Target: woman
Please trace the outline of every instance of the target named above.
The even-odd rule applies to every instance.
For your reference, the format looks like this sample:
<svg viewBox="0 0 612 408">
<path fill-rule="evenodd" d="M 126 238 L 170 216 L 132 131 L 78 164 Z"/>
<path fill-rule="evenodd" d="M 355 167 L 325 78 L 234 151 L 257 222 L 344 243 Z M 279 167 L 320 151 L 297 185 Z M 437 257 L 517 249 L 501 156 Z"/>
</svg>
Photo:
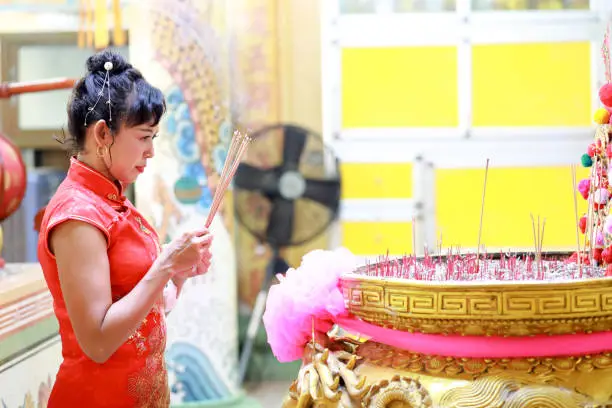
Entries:
<svg viewBox="0 0 612 408">
<path fill-rule="evenodd" d="M 63 359 L 48 404 L 50 408 L 79 407 L 169 407 L 169 393 L 164 357 L 166 331 L 165 324 L 166 305 L 173 304 L 186 278 L 207 272 L 210 262 L 211 237 L 204 228 L 182 236 L 160 250 L 156 233 L 123 194 L 125 186 L 135 181 L 154 154 L 153 141 L 166 106 L 162 92 L 148 83 L 141 74 L 117 54 L 105 50 L 87 60 L 88 73 L 75 86 L 68 108 L 68 126 L 76 153 L 72 158 L 68 174 L 47 207 L 41 225 L 38 253 L 46 281 L 54 300 L 54 310 L 60 325 Z"/>
</svg>

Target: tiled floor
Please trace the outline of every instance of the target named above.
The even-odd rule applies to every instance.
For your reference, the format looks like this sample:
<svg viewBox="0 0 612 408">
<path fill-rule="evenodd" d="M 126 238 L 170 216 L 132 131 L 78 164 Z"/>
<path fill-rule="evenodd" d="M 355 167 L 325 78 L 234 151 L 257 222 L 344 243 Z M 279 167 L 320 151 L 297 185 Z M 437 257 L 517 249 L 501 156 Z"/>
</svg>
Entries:
<svg viewBox="0 0 612 408">
<path fill-rule="evenodd" d="M 280 382 L 272 382 L 252 383 L 246 384 L 245 389 L 248 395 L 258 401 L 263 408 L 280 408 L 283 401 L 287 394 L 287 392 L 291 382 L 278 381 Z"/>
</svg>

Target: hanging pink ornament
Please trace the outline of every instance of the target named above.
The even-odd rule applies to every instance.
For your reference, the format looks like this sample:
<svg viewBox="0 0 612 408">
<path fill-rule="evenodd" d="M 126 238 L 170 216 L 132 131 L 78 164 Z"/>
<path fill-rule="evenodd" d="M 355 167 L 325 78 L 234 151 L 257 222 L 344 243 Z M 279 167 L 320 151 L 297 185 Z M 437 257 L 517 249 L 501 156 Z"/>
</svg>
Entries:
<svg viewBox="0 0 612 408">
<path fill-rule="evenodd" d="M 588 198 L 590 187 L 590 183 L 591 183 L 590 179 L 584 179 L 579 182 L 578 186 L 578 190 L 582 196 L 585 200 Z"/>
<path fill-rule="evenodd" d="M 604 105 L 608 107 L 612 107 L 612 84 L 608 83 L 607 83 L 600 88 L 599 92 L 599 96 L 600 100 Z"/>
<path fill-rule="evenodd" d="M 604 246 L 604 236 L 602 232 L 597 232 L 595 240 L 595 247 L 599 248 L 603 248 Z"/>
<path fill-rule="evenodd" d="M 601 188 L 600 188 L 595 191 L 593 199 L 596 204 L 604 205 L 609 201 L 610 197 L 610 193 L 607 189 Z"/>
<path fill-rule="evenodd" d="M 587 218 L 586 216 L 582 216 L 579 221 L 579 228 L 583 235 L 584 234 L 586 233 L 587 220 Z"/>
</svg>

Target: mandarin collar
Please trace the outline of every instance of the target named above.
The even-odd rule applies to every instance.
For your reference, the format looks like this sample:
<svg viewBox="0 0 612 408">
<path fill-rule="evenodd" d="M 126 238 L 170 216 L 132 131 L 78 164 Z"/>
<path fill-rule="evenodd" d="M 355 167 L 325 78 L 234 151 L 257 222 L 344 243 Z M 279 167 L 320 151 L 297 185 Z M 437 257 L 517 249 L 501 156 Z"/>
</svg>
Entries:
<svg viewBox="0 0 612 408">
<path fill-rule="evenodd" d="M 70 166 L 67 177 L 81 184 L 103 198 L 119 203 L 123 203 L 127 198 L 123 195 L 124 188 L 118 183 L 112 181 L 96 170 L 95 170 L 79 160 L 75 157 L 71 157 L 70 162 Z"/>
</svg>

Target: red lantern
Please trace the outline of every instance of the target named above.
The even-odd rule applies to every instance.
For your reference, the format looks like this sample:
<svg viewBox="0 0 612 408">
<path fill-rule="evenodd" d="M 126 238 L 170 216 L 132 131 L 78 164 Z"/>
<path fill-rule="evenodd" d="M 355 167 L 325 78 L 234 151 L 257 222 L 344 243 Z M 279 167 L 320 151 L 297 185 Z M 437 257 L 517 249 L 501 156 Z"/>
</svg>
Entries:
<svg viewBox="0 0 612 408">
<path fill-rule="evenodd" d="M 19 207 L 24 197 L 27 185 L 26 169 L 19 150 L 17 146 L 9 139 L 0 133 L 0 221 L 3 221 L 13 214 Z"/>
<path fill-rule="evenodd" d="M 0 133 L 0 222 L 4 220 L 14 213 L 19 207 L 24 197 L 27 185 L 26 169 L 19 150 L 8 138 Z M 75 79 L 61 78 L 30 82 L 6 83 L 0 83 L 0 99 L 6 99 L 20 94 L 41 92 L 62 89 L 69 89 L 73 87 L 76 81 Z"/>
<path fill-rule="evenodd" d="M 14 213 L 19 207 L 24 197 L 27 185 L 26 169 L 19 150 L 16 145 L 11 142 L 9 138 L 0 133 L 0 222 L 6 219 Z M 73 87 L 76 81 L 72 79 L 61 78 L 55 79 L 31 82 L 13 83 L 0 83 L 0 99 L 6 99 L 12 96 L 27 93 L 32 93 L 62 89 L 68 89 Z M 0 230 L 0 252 L 1 252 L 3 244 L 1 227 Z M 0 269 L 4 267 L 4 261 L 0 256 Z"/>
</svg>

